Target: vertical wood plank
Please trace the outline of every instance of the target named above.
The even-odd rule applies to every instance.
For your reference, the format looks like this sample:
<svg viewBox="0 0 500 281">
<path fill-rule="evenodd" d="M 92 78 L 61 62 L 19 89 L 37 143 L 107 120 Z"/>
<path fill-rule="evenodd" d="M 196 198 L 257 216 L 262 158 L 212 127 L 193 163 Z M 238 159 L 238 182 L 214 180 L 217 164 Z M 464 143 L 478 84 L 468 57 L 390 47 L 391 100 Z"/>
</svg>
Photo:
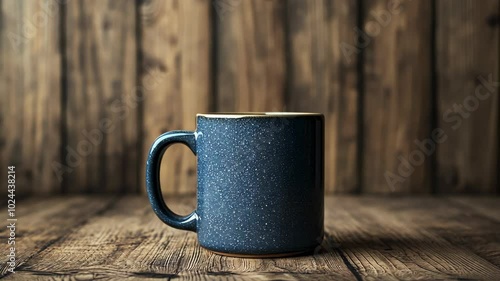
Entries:
<svg viewBox="0 0 500 281">
<path fill-rule="evenodd" d="M 201 1 L 191 0 L 185 1 L 169 0 L 167 1 L 145 1 L 140 4 L 140 26 L 142 37 L 140 44 L 142 62 L 140 75 L 141 85 L 144 91 L 144 131 L 142 152 L 145 157 L 154 139 L 162 133 L 172 130 L 195 130 L 195 114 L 209 111 L 211 87 L 210 79 L 211 65 L 211 8 L 210 1 Z M 164 193 L 176 194 L 185 193 L 194 193 L 196 189 L 196 159 L 188 148 L 178 145 L 170 148 L 165 154 L 160 175 Z M 141 163 L 141 183 L 144 182 L 144 159 Z"/>
<path fill-rule="evenodd" d="M 356 45 L 355 40 L 355 30 L 358 6 L 356 1 L 316 1 L 288 1 L 287 23 L 290 53 L 287 68 L 289 72 L 288 95 L 287 109 L 294 111 L 307 111 L 320 112 L 324 114 L 326 123 L 325 188 L 327 192 L 335 192 L 339 193 L 356 191 L 359 187 L 357 138 L 358 134 L 357 125 L 358 119 L 357 61 L 357 51 L 353 51 Z"/>
<path fill-rule="evenodd" d="M 0 2 L 0 83 L 2 90 L 0 97 L 0 170 L 6 173 L 8 165 L 16 165 L 17 187 L 16 194 L 60 192 L 61 184 L 52 169 L 52 164 L 60 161 L 60 100 L 61 96 L 60 83 L 60 77 L 61 55 L 59 49 L 59 6 L 57 2 L 51 0 L 37 1 L 22 1 L 6 0 Z"/>
<path fill-rule="evenodd" d="M 284 106 L 285 68 L 284 15 L 285 1 L 243 1 L 215 1 L 217 50 L 216 51 L 217 69 L 216 78 L 216 111 L 282 111 Z"/>
<path fill-rule="evenodd" d="M 136 190 L 138 182 L 137 173 L 139 162 L 137 150 L 137 110 L 138 106 L 136 86 L 136 42 L 135 3 L 131 1 L 122 2 L 109 0 L 101 1 L 94 0 L 90 1 L 67 1 L 65 25 L 65 46 L 67 69 L 67 116 L 67 145 L 64 150 L 67 169 L 67 188 L 69 192 L 87 191 L 92 192 L 111 192 Z"/>
<path fill-rule="evenodd" d="M 490 0 L 478 2 L 465 0 L 453 1 L 437 1 L 437 66 L 438 123 L 447 135 L 446 141 L 439 145 L 437 157 L 438 169 L 438 191 L 443 193 L 464 192 L 484 193 L 493 192 L 497 184 L 498 164 L 498 136 L 499 110 L 498 106 L 499 56 L 499 0 Z"/>
<path fill-rule="evenodd" d="M 378 0 L 376 1 L 367 1 L 364 11 L 364 35 L 367 42 L 363 69 L 365 88 L 363 100 L 364 109 L 363 144 L 363 173 L 362 177 L 364 192 L 373 193 L 423 193 L 431 191 L 431 173 L 432 153 L 425 154 L 418 144 L 430 137 L 431 125 L 431 105 L 432 99 L 431 84 L 431 23 L 432 5 L 431 1 L 398 1 Z"/>
</svg>

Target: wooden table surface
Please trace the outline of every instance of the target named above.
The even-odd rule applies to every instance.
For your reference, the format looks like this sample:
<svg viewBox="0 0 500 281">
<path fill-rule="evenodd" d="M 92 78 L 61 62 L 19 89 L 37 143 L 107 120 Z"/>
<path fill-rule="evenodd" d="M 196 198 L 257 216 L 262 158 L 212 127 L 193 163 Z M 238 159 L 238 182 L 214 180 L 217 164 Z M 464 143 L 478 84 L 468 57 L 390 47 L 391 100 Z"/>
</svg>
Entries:
<svg viewBox="0 0 500 281">
<path fill-rule="evenodd" d="M 500 280 L 500 199 L 492 197 L 390 197 L 327 197 L 325 219 L 326 238 L 321 248 L 311 255 L 298 257 L 270 259 L 246 259 L 226 257 L 213 254 L 199 247 L 196 241 L 196 234 L 171 228 L 160 222 L 153 213 L 145 196 L 95 197 L 83 196 L 39 198 L 17 200 L 17 218 L 16 241 L 18 265 L 14 274 L 6 272 L 7 234 L 6 226 L 1 228 L 1 277 L 7 280 L 120 280 L 198 279 L 236 280 L 240 279 L 321 280 L 328 277 L 339 280 L 354 280 L 475 279 Z M 195 203 L 193 198 L 169 199 L 174 210 L 185 213 L 191 211 Z"/>
</svg>

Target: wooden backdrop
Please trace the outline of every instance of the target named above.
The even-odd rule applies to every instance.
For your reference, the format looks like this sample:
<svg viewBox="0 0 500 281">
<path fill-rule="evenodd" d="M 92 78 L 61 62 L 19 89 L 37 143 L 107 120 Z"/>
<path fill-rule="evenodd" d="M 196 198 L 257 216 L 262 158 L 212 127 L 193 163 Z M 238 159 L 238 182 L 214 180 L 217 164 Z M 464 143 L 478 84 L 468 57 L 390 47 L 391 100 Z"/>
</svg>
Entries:
<svg viewBox="0 0 500 281">
<path fill-rule="evenodd" d="M 498 193 L 499 145 L 499 39 L 500 9 L 499 0 L 344 1 L 298 0 L 136 1 L 101 0 L 0 0 L 0 153 L 0 170 L 16 165 L 18 194 L 89 192 L 138 192 L 143 190 L 145 155 L 155 137 L 166 131 L 178 129 L 194 130 L 196 112 L 219 111 L 311 111 L 324 113 L 326 120 L 326 188 L 328 192 L 348 193 Z M 163 189 L 173 193 L 194 193 L 196 184 L 196 161 L 187 148 L 178 145 L 166 153 L 162 174 Z"/>
</svg>

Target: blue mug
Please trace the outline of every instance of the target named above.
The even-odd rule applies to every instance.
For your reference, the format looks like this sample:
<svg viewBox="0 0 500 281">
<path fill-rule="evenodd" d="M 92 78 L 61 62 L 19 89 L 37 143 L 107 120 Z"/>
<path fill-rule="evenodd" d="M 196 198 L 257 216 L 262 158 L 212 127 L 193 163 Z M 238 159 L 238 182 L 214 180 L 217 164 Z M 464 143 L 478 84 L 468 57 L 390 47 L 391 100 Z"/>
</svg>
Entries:
<svg viewBox="0 0 500 281">
<path fill-rule="evenodd" d="M 279 113 L 218 113 L 197 115 L 197 127 L 195 131 L 173 131 L 162 134 L 153 143 L 148 156 L 146 168 L 146 184 L 149 199 L 155 213 L 166 224 L 175 228 L 197 232 L 199 244 L 203 247 L 219 254 L 244 257 L 273 257 L 295 255 L 311 252 L 322 242 L 324 231 L 324 120 L 323 114 L 311 113 Z M 197 157 L 197 210 L 186 216 L 177 215 L 167 207 L 162 197 L 159 175 L 161 159 L 166 149 L 175 142 L 187 145 Z"/>
</svg>

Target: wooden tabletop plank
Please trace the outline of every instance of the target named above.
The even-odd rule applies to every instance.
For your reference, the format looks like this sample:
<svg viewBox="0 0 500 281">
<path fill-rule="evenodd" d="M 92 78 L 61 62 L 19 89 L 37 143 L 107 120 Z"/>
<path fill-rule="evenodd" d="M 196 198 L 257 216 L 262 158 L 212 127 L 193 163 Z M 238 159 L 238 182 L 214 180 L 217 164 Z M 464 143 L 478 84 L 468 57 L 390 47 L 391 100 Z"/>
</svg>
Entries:
<svg viewBox="0 0 500 281">
<path fill-rule="evenodd" d="M 126 281 L 147 280 L 153 281 L 174 279 L 177 280 L 213 280 L 222 281 L 229 280 L 233 281 L 244 280 L 281 280 L 285 281 L 300 280 L 344 280 L 338 279 L 329 274 L 323 273 L 283 273 L 267 272 L 263 273 L 259 272 L 229 273 L 224 272 L 220 273 L 215 272 L 203 273 L 190 273 L 186 275 L 158 274 L 148 274 L 144 273 L 132 275 L 126 275 L 121 271 L 115 271 L 109 270 L 107 275 L 100 275 L 93 273 L 76 273 L 70 276 L 62 274 L 58 275 L 48 275 L 29 272 L 24 272 L 18 273 L 15 277 L 11 275 L 5 280 L 20 280 L 41 281 L 45 281 L 49 280 L 54 281 L 59 280 L 64 281 L 69 280 L 88 281 L 95 280 L 118 281 L 128 280 Z"/>
<path fill-rule="evenodd" d="M 468 205 L 458 204 L 453 201 L 442 198 L 428 198 L 422 199 L 408 198 L 404 198 L 397 200 L 378 199 L 369 199 L 370 202 L 391 213 L 396 217 L 413 225 L 413 226 L 432 233 L 449 242 L 452 244 L 467 248 L 475 254 L 495 265 L 500 267 L 500 221 L 486 216 L 476 211 L 476 209 L 481 208 L 485 214 L 497 209 L 497 213 L 500 207 L 493 206 L 495 201 L 499 204 L 500 200 L 497 198 L 484 198 L 470 199 Z M 491 205 L 483 205 L 477 204 L 487 202 Z M 462 198 L 465 203 L 467 199 Z"/>
<path fill-rule="evenodd" d="M 109 278 L 116 276 L 123 278 L 146 277 L 156 276 L 161 277 L 176 276 L 191 279 L 219 278 L 235 274 L 235 279 L 256 276 L 266 276 L 270 279 L 302 280 L 315 278 L 328 275 L 338 280 L 353 280 L 354 277 L 343 261 L 337 251 L 319 252 L 315 255 L 289 258 L 271 259 L 243 259 L 219 256 L 201 248 L 197 243 L 195 233 L 176 230 L 161 223 L 153 213 L 145 197 L 130 197 L 119 200 L 114 208 L 101 215 L 92 219 L 83 227 L 69 234 L 29 261 L 22 269 L 25 273 L 34 275 L 46 273 L 72 278 L 83 275 L 99 276 Z M 195 207 L 181 202 L 171 203 L 173 209 L 186 214 Z"/>
<path fill-rule="evenodd" d="M 60 239 L 65 234 L 79 226 L 85 223 L 87 219 L 107 208 L 112 199 L 108 199 L 95 197 L 58 197 L 40 200 L 35 198 L 24 201 L 17 201 L 16 216 L 18 220 L 16 223 L 16 267 L 21 266 L 38 253 Z M 8 274 L 6 264 L 7 260 L 7 256 L 2 254 L 0 258 L 1 269 L 0 278 Z M 10 233 L 6 227 L 0 228 L 0 235 L 1 239 L 6 241 Z M 8 253 L 11 246 L 6 243 L 1 243 L 0 249 L 2 253 Z"/>
<path fill-rule="evenodd" d="M 92 280 L 100 278 L 108 280 L 155 280 L 159 278 L 174 278 L 192 280 L 247 280 L 252 279 L 275 280 L 321 280 L 327 278 L 345 280 L 383 279 L 388 280 L 440 279 L 481 279 L 494 280 L 500 276 L 500 267 L 498 263 L 500 222 L 476 211 L 475 207 L 482 202 L 490 202 L 482 205 L 483 211 L 499 209 L 492 202 L 485 199 L 465 199 L 393 197 L 327 197 L 325 201 L 325 242 L 311 255 L 298 257 L 274 259 L 245 259 L 220 256 L 203 249 L 196 243 L 196 234 L 171 228 L 159 221 L 152 211 L 145 196 L 129 196 L 116 200 L 109 206 L 112 199 L 87 199 L 80 197 L 27 201 L 19 211 L 19 216 L 28 228 L 19 239 L 23 260 L 15 275 L 9 274 L 5 279 L 54 280 Z M 169 203 L 176 212 L 188 214 L 196 205 L 192 197 L 174 199 L 170 197 Z"/>
<path fill-rule="evenodd" d="M 495 220 L 500 222 L 500 198 L 496 197 L 486 197 L 482 196 L 480 197 L 453 197 L 449 200 L 463 204 L 463 208 L 471 208 L 476 212 L 491 219 Z"/>
<path fill-rule="evenodd" d="M 331 234 L 331 239 L 340 244 L 341 249 L 363 279 L 375 278 L 392 279 L 456 279 L 460 278 L 481 279 L 494 279 L 500 277 L 500 269 L 478 254 L 480 246 L 473 249 L 469 248 L 475 241 L 469 239 L 466 233 L 462 236 L 458 235 L 453 239 L 452 231 L 457 231 L 457 226 L 461 223 L 467 224 L 461 214 L 450 215 L 442 214 L 455 209 L 451 204 L 442 199 L 426 198 L 422 199 L 408 198 L 382 198 L 344 197 L 330 198 L 326 200 L 327 209 L 333 209 L 335 212 L 327 212 L 326 223 L 326 231 Z M 487 232 L 484 220 L 482 225 L 476 225 L 478 238 Z M 432 231 L 440 226 L 442 231 Z M 451 227 L 451 231 L 443 231 L 447 227 Z M 492 234 L 487 238 L 496 238 Z M 342 221 L 350 222 L 343 225 Z M 458 241 L 459 236 L 462 240 Z"/>
</svg>

